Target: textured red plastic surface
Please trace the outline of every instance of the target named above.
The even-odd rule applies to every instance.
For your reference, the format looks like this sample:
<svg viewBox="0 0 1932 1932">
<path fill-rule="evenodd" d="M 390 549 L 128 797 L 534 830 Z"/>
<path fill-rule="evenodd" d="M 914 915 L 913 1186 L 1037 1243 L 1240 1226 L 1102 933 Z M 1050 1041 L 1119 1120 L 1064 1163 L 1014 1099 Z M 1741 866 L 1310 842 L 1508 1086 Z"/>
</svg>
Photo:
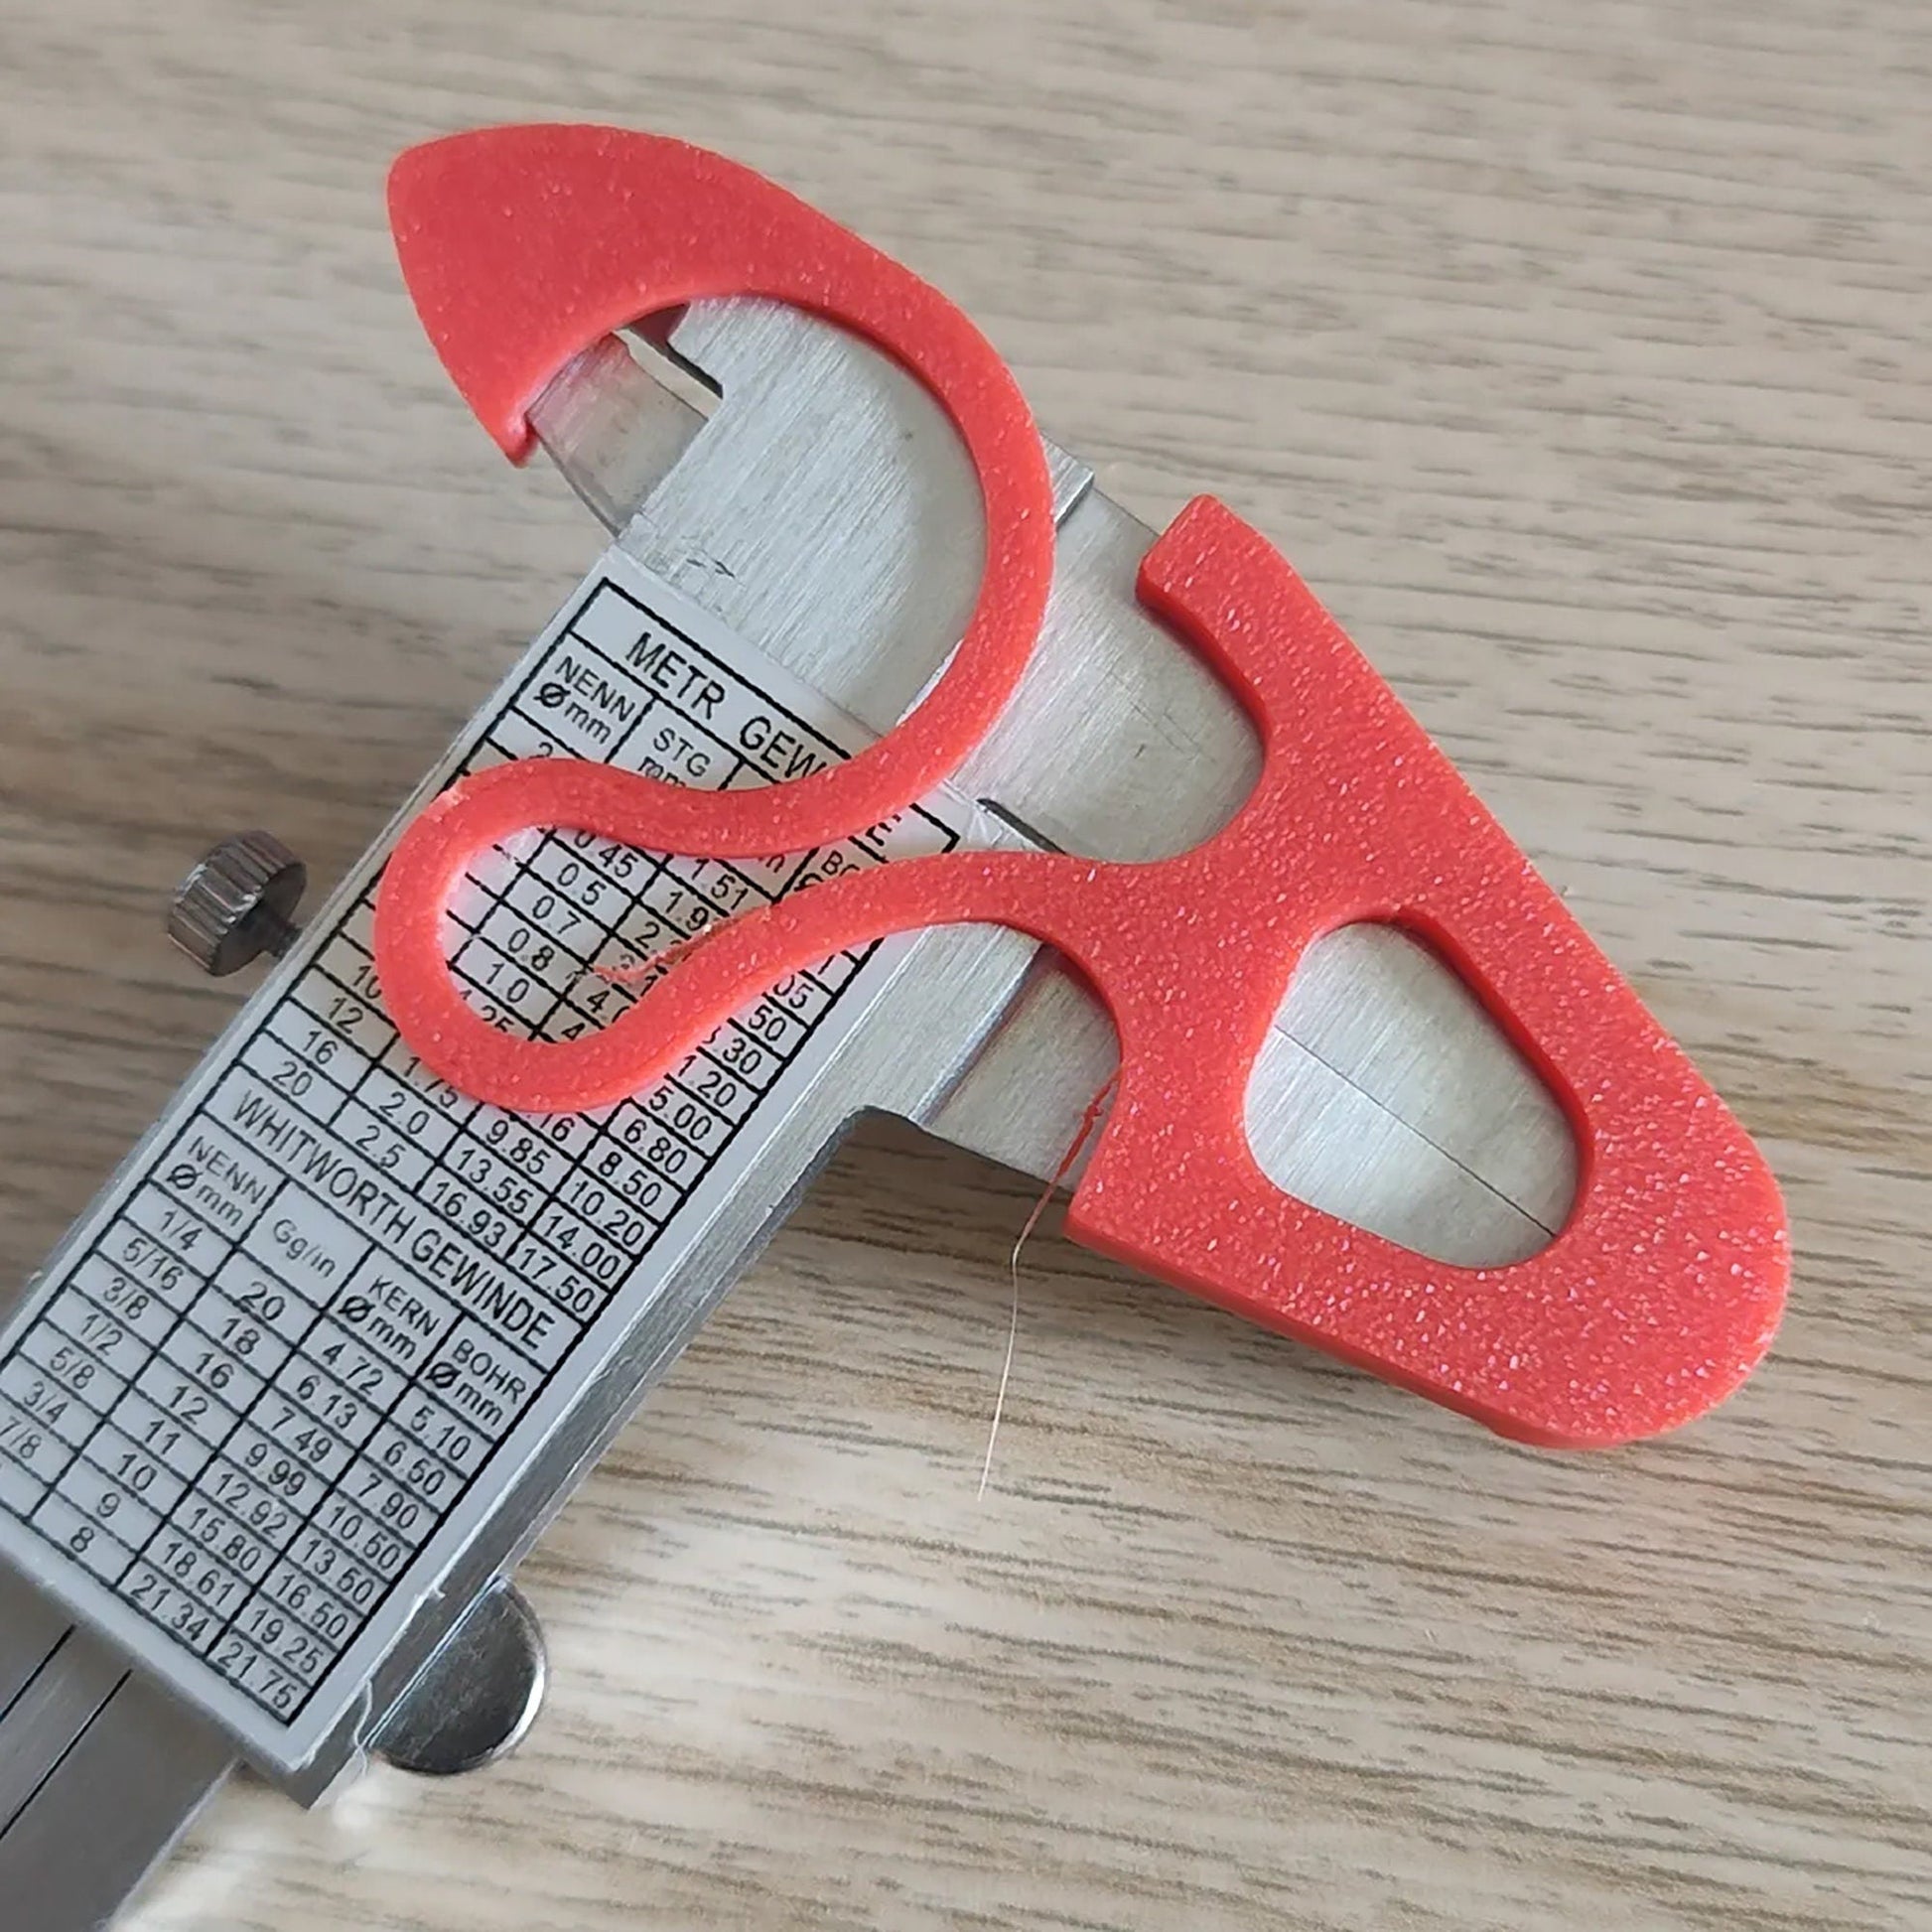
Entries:
<svg viewBox="0 0 1932 1932">
<path fill-rule="evenodd" d="M 900 728 L 846 765 L 812 779 L 736 794 L 684 790 L 598 765 L 549 759 L 499 766 L 446 791 L 408 830 L 388 865 L 376 908 L 376 962 L 387 1005 L 410 1047 L 450 1083 L 500 1106 L 545 1113 L 606 1106 L 649 1084 L 778 977 L 893 930 L 959 921 L 1005 922 L 1051 943 L 1084 974 L 1115 1019 L 1123 1057 L 1116 1100 L 1067 1217 L 1075 1237 L 1532 1443 L 1606 1445 L 1677 1426 L 1728 1394 L 1767 1346 L 1782 1305 L 1788 1250 L 1776 1184 L 1737 1124 L 1284 561 L 1220 504 L 1197 500 L 1146 556 L 1141 597 L 1226 676 L 1254 713 L 1266 755 L 1256 791 L 1221 835 L 1179 858 L 1133 868 L 1041 854 L 959 854 L 853 874 L 710 930 L 632 1010 L 598 1035 L 558 1044 L 499 1035 L 462 1000 L 447 968 L 443 908 L 466 866 L 489 845 L 533 825 L 582 829 L 645 849 L 724 857 L 823 844 L 891 815 L 953 768 L 998 713 L 1032 645 L 1051 564 L 1045 468 L 1025 407 L 997 355 L 943 298 L 792 198 L 731 163 L 675 143 L 599 128 L 511 128 L 456 137 L 405 154 L 392 177 L 392 211 L 411 292 L 457 383 L 507 452 L 527 449 L 526 404 L 565 360 L 609 329 L 703 294 L 759 293 L 801 303 L 861 331 L 920 374 L 954 419 L 980 474 L 988 521 L 987 573 L 971 627 L 946 676 Z M 1245 1138 L 1245 1093 L 1255 1057 L 1298 959 L 1317 934 L 1359 918 L 1397 921 L 1427 939 L 1463 975 L 1566 1105 L 1583 1154 L 1578 1200 L 1560 1237 L 1528 1262 L 1473 1271 L 1428 1260 L 1282 1194 L 1258 1169 Z"/>
<path fill-rule="evenodd" d="M 405 151 L 390 174 L 389 212 L 405 281 L 429 336 L 459 389 L 504 451 L 519 462 L 532 447 L 526 409 L 566 362 L 609 332 L 706 296 L 751 295 L 783 300 L 840 322 L 894 355 L 926 385 L 957 429 L 978 475 L 986 512 L 982 588 L 959 645 L 943 674 L 896 731 L 847 763 L 763 791 L 709 794 L 665 785 L 657 808 L 676 848 L 733 857 L 812 847 L 883 819 L 949 776 L 993 723 L 1025 667 L 1044 606 L 1052 564 L 1051 495 L 1044 455 L 1025 401 L 1004 362 L 964 314 L 928 285 L 804 203 L 739 164 L 680 142 L 602 126 L 538 125 L 481 129 Z"/>
<path fill-rule="evenodd" d="M 1140 596 L 1226 676 L 1251 709 L 1264 743 L 1264 772 L 1241 813 L 1207 844 L 1160 864 L 1123 866 L 1043 854 L 956 854 L 846 875 L 710 930 L 628 1013 L 598 1035 L 561 1044 L 503 1037 L 466 1005 L 447 970 L 439 912 L 468 863 L 491 843 L 532 825 L 578 828 L 641 848 L 693 851 L 658 810 L 657 788 L 609 767 L 553 760 L 502 765 L 465 781 L 427 807 L 392 857 L 377 907 L 376 966 L 392 1016 L 416 1053 L 454 1086 L 506 1108 L 569 1112 L 615 1103 L 668 1071 L 726 1017 L 785 974 L 889 931 L 952 922 L 1004 922 L 1050 942 L 1084 975 L 1114 1017 L 1123 1056 L 1118 1094 L 1066 1220 L 1075 1238 L 1534 1444 L 1607 1446 L 1679 1425 L 1728 1394 L 1768 1346 L 1782 1304 L 1788 1257 L 1778 1189 L 1741 1128 L 1284 560 L 1224 505 L 1193 502 L 1143 561 Z M 1245 1093 L 1253 1063 L 1298 958 L 1317 934 L 1356 919 L 1392 920 L 1420 934 L 1459 970 L 1566 1105 L 1583 1153 L 1579 1194 L 1570 1222 L 1545 1252 L 1512 1266 L 1473 1270 L 1429 1260 L 1285 1195 L 1259 1171 L 1244 1134 Z"/>
</svg>

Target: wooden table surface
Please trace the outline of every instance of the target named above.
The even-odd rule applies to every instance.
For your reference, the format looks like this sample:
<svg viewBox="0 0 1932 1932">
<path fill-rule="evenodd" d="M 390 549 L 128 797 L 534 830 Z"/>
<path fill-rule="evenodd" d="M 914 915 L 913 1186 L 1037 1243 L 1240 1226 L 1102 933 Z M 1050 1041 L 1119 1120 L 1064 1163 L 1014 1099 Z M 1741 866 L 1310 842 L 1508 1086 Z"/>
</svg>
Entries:
<svg viewBox="0 0 1932 1932">
<path fill-rule="evenodd" d="M 1041 1235 L 1026 1256 L 1018 1363 L 989 1492 L 974 1494 L 1008 1327 L 1007 1254 L 1033 1187 L 904 1129 L 864 1131 L 581 1492 L 523 1573 L 554 1649 L 550 1708 L 512 1762 L 447 1785 L 381 1772 L 314 1815 L 238 1779 L 131 1918 L 141 1932 L 774 1927 L 1899 1927 L 1932 1924 L 1932 1052 L 1927 1016 L 1932 631 L 1932 12 L 1919 0 L 1412 0 L 611 4 L 13 1 L 0 33 L 0 1274 L 25 1277 L 218 1029 L 239 989 L 199 982 L 157 934 L 164 892 L 211 835 L 265 822 L 334 878 L 594 553 L 594 532 L 554 476 L 502 465 L 448 390 L 397 284 L 380 202 L 387 158 L 431 132 L 510 117 L 621 119 L 718 146 L 787 183 L 945 287 L 1009 355 L 1044 424 L 1151 519 L 1211 486 L 1280 541 L 1762 1139 L 1794 1211 L 1797 1283 L 1775 1354 L 1727 1408 L 1674 1439 L 1598 1457 L 1534 1454 Z"/>
</svg>

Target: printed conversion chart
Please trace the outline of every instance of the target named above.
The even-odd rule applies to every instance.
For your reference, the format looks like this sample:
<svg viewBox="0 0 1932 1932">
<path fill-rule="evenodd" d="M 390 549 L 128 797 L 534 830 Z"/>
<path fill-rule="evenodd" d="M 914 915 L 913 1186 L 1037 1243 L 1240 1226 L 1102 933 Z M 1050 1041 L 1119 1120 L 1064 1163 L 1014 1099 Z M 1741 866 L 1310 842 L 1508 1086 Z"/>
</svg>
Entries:
<svg viewBox="0 0 1932 1932">
<path fill-rule="evenodd" d="M 648 1094 L 598 1115 L 527 1118 L 470 1102 L 419 1065 L 385 1018 L 371 960 L 370 914 L 386 839 L 349 881 L 56 1257 L 0 1345 L 0 1543 L 22 1566 L 279 1759 L 326 1685 L 310 1730 L 319 1734 L 445 1567 L 488 1499 L 491 1466 L 568 1400 L 660 1280 L 694 1200 L 730 1188 L 736 1140 L 762 1107 L 854 1028 L 905 941 L 841 955 L 774 987 Z M 802 776 L 861 748 L 864 731 L 614 549 L 457 744 L 430 787 L 512 757 L 595 759 L 695 787 L 738 787 Z M 449 911 L 447 946 L 465 995 L 493 1026 L 554 1040 L 581 1036 L 639 995 L 597 969 L 634 966 L 720 919 L 832 873 L 954 847 L 966 827 L 955 801 L 941 798 L 836 847 L 754 862 L 662 858 L 567 830 L 528 833 L 472 877 Z"/>
</svg>

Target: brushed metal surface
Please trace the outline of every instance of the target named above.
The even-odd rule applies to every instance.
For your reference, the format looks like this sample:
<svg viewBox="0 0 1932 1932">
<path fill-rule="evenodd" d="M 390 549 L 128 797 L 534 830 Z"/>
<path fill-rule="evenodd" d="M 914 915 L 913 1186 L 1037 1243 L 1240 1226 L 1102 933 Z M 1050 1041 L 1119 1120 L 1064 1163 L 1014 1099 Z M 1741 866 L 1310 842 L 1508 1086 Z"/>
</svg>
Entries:
<svg viewBox="0 0 1932 1932">
<path fill-rule="evenodd" d="M 24 1932 L 96 1932 L 134 1891 L 227 1773 L 234 1753 L 218 1732 L 180 1704 L 130 1674 L 123 1660 L 23 1583 L 0 1573 L 0 1925 Z"/>
<path fill-rule="evenodd" d="M 722 393 L 708 422 L 689 412 L 676 442 L 628 440 L 609 427 L 638 413 L 639 369 L 592 354 L 532 414 L 541 440 L 588 502 L 636 501 L 623 546 L 878 733 L 890 729 L 943 663 L 969 613 L 984 543 L 977 487 L 960 445 L 920 385 L 892 360 L 829 323 L 763 301 L 695 303 L 670 341 Z M 1576 1147 L 1560 1106 L 1459 981 L 1415 939 L 1389 928 L 1357 924 L 1311 947 L 1251 1077 L 1247 1125 L 1258 1163 L 1288 1192 L 1419 1251 L 1465 1265 L 1501 1264 L 1536 1252 L 1560 1226 L 1576 1188 Z M 1146 614 L 1134 594 L 1135 573 L 1154 532 L 1087 483 L 1085 469 L 1052 447 L 1059 527 L 1055 580 L 1040 639 L 1015 699 L 955 782 L 1045 843 L 1111 860 L 1149 860 L 1188 848 L 1226 823 L 1254 782 L 1260 756 L 1250 721 L 1214 675 Z M 1030 977 L 979 1060 L 922 1123 L 945 1138 L 1042 1177 L 1055 1172 L 1116 1057 L 1111 1026 L 1081 986 L 1048 963 Z"/>
<path fill-rule="evenodd" d="M 766 303 L 696 304 L 672 340 L 723 393 L 710 416 L 665 393 L 627 357 L 601 345 L 545 392 L 536 426 L 588 503 L 610 521 L 636 505 L 621 539 L 630 552 L 876 731 L 890 730 L 946 660 L 977 587 L 983 542 L 976 484 L 944 420 L 904 371 L 834 328 Z M 1053 1173 L 1116 1056 L 1111 1027 L 1086 993 L 1023 935 L 970 926 L 921 934 L 853 1039 L 783 1119 L 770 1124 L 753 1170 L 566 1426 L 505 1485 L 492 1517 L 338 1733 L 290 1788 L 313 1799 L 353 1768 L 463 1608 L 521 1553 L 775 1226 L 859 1110 L 879 1106 L 1037 1175 Z M 1311 949 L 1252 1075 L 1248 1121 L 1258 1160 L 1290 1191 L 1427 1253 L 1479 1264 L 1533 1252 L 1559 1224 L 1574 1185 L 1574 1151 L 1559 1108 L 1465 991 L 1412 939 L 1378 928 L 1348 928 Z M 987 803 L 986 842 L 1033 840 L 1111 859 L 1146 860 L 1187 848 L 1228 821 L 1259 768 L 1253 729 L 1217 681 L 1141 611 L 1132 584 L 1152 532 L 1094 488 L 1083 465 L 1052 452 L 1060 546 L 1047 621 L 1017 699 L 961 773 L 962 786 Z M 56 1932 L 100 1924 L 149 1869 L 231 1764 L 230 1746 L 198 1716 L 129 1675 L 119 1658 L 14 1582 L 0 1582 L 0 1896 L 29 1900 L 33 1926 Z"/>
</svg>

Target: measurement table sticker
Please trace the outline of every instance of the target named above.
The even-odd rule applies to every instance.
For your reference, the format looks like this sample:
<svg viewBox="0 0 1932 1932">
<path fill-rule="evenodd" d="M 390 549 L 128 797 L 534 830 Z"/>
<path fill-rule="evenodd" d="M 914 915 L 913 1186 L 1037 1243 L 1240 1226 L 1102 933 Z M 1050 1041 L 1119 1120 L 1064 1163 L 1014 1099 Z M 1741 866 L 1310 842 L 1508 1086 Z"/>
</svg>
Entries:
<svg viewBox="0 0 1932 1932">
<path fill-rule="evenodd" d="M 369 952 L 372 897 L 393 827 L 205 1060 L 159 1124 L 58 1252 L 0 1343 L 0 1551 L 226 1724 L 261 1756 L 294 1765 L 320 1741 L 486 1510 L 496 1468 L 504 1482 L 660 1285 L 701 1219 L 746 1164 L 745 1136 L 848 1036 L 909 941 L 889 941 L 790 978 L 730 1022 L 653 1092 L 597 1115 L 525 1118 L 470 1102 L 419 1066 L 385 1018 Z M 481 713 L 419 795 L 509 757 L 590 758 L 698 787 L 746 786 L 804 775 L 860 749 L 865 732 L 614 549 Z M 956 800 L 938 800 L 829 849 L 750 863 L 658 857 L 572 832 L 533 832 L 494 854 L 452 902 L 447 946 L 465 994 L 494 1026 L 552 1039 L 580 1036 L 637 996 L 595 970 L 637 963 L 714 921 L 833 872 L 952 848 L 966 827 Z"/>
</svg>

